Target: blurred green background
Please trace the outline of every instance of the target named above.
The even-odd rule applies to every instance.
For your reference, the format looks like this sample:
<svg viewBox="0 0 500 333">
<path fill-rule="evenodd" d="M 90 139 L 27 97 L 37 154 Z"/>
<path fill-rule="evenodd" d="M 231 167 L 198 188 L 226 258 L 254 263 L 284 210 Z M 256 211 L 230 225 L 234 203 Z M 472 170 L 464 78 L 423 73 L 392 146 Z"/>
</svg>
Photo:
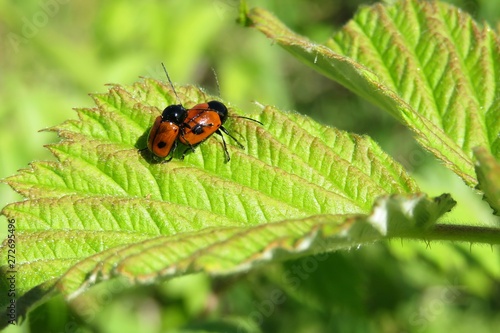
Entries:
<svg viewBox="0 0 500 333">
<path fill-rule="evenodd" d="M 480 197 L 416 145 L 409 132 L 386 114 L 305 66 L 256 31 L 236 25 L 238 2 L 229 0 L 157 1 L 72 1 L 62 0 L 16 1 L 1 0 L 0 5 L 0 29 L 2 40 L 0 63 L 0 178 L 8 177 L 35 160 L 54 160 L 43 145 L 59 141 L 54 133 L 37 132 L 77 116 L 71 108 L 92 106 L 88 93 L 107 91 L 106 83 L 132 84 L 142 75 L 165 80 L 160 63 L 165 62 L 174 83 L 197 84 L 216 94 L 211 68 L 217 71 L 222 99 L 249 111 L 257 109 L 253 101 L 307 114 L 322 123 L 373 137 L 417 178 L 422 189 L 434 196 L 449 191 L 460 204 L 446 219 L 455 223 L 490 225 L 498 223 Z M 156 286 L 130 289 L 113 288 L 113 283 L 100 285 L 88 293 L 88 302 L 83 305 L 89 315 L 83 317 L 57 297 L 37 308 L 23 327 L 8 327 L 8 332 L 158 332 L 177 329 L 235 332 L 327 332 L 334 331 L 365 332 L 441 332 L 452 329 L 456 332 L 496 332 L 500 326 L 500 257 L 498 249 L 474 245 L 405 243 L 375 245 L 348 252 L 330 254 L 297 285 L 284 280 L 297 265 L 308 265 L 312 257 L 269 267 L 238 278 L 210 280 L 202 275 L 189 276 Z M 307 1 L 249 1 L 250 6 L 262 6 L 272 11 L 294 30 L 317 42 L 322 42 L 349 20 L 358 6 L 374 1 Z M 455 0 L 456 4 L 476 18 L 497 26 L 500 15 L 500 0 Z M 5 184 L 0 184 L 0 206 L 22 199 Z M 280 304 L 269 304 L 275 291 L 281 292 Z"/>
</svg>

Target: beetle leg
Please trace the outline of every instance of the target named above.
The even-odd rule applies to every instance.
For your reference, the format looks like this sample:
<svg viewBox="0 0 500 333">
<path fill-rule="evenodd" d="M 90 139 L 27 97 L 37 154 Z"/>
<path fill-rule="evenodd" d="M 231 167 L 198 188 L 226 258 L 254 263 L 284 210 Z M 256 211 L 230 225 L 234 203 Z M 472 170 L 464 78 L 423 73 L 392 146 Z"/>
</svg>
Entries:
<svg viewBox="0 0 500 333">
<path fill-rule="evenodd" d="M 221 136 L 223 145 L 223 149 L 224 149 L 226 159 L 226 163 L 230 161 L 230 157 L 225 140 L 222 134 L 218 129 L 216 132 L 216 133 Z"/>
<path fill-rule="evenodd" d="M 195 150 L 195 146 L 190 145 L 192 146 L 189 147 L 185 150 L 180 158 L 180 160 L 183 160 L 187 152 L 190 151 L 190 150 L 194 152 Z"/>
<path fill-rule="evenodd" d="M 218 131 L 221 130 L 227 135 L 233 139 L 238 145 L 241 149 L 242 149 L 246 148 L 233 136 L 227 131 L 227 129 L 222 126 L 217 131 L 222 137 L 222 134 Z"/>
</svg>

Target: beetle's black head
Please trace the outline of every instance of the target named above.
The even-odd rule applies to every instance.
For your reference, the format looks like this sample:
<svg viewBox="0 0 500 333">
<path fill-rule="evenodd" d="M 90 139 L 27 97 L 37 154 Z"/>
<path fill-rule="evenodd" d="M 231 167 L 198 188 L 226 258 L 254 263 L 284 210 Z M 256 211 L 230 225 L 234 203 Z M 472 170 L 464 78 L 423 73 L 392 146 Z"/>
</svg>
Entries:
<svg viewBox="0 0 500 333">
<path fill-rule="evenodd" d="M 210 109 L 216 111 L 219 116 L 221 120 L 221 124 L 224 124 L 228 117 L 228 112 L 227 108 L 223 103 L 216 101 L 211 101 L 207 103 Z"/>
<path fill-rule="evenodd" d="M 182 124 L 185 119 L 187 115 L 187 111 L 183 106 L 179 104 L 180 105 L 171 105 L 165 108 L 162 114 L 162 121 L 167 121 L 172 122 L 178 125 Z"/>
</svg>

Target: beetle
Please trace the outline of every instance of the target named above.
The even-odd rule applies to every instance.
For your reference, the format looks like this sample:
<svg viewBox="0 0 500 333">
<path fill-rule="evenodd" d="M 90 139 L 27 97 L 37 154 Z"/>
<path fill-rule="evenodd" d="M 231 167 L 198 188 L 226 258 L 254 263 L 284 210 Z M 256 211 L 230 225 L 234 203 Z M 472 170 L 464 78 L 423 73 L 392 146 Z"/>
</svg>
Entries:
<svg viewBox="0 0 500 333">
<path fill-rule="evenodd" d="M 172 158 L 177 146 L 179 134 L 183 125 L 182 125 L 187 115 L 187 110 L 182 105 L 178 104 L 179 105 L 171 105 L 166 107 L 160 116 L 157 117 L 149 133 L 147 147 L 154 155 L 160 158 L 165 158 L 172 153 L 172 157 L 165 161 L 169 162 Z"/>
<path fill-rule="evenodd" d="M 179 141 L 185 145 L 190 147 L 184 151 L 182 159 L 188 150 L 192 150 L 194 153 L 195 147 L 207 139 L 215 133 L 221 136 L 226 162 L 230 162 L 230 157 L 224 137 L 222 133 L 228 135 L 242 150 L 245 147 L 233 136 L 229 132 L 223 125 L 225 123 L 229 116 L 227 107 L 221 102 L 213 100 L 206 103 L 203 103 L 196 105 L 187 111 L 187 114 L 180 129 Z M 242 118 L 257 122 L 262 125 L 262 123 L 256 120 L 247 117 L 237 116 L 237 118 Z"/>
<path fill-rule="evenodd" d="M 149 132 L 147 144 L 147 148 L 156 156 L 163 159 L 167 157 L 171 153 L 171 157 L 164 162 L 170 162 L 177 147 L 179 135 L 181 131 L 182 125 L 187 115 L 187 110 L 180 103 L 173 105 L 167 106 L 163 111 L 161 115 L 156 118 Z M 178 101 L 181 102 L 177 94 L 166 69 L 163 63 L 162 64 L 163 68 L 174 93 Z"/>
</svg>

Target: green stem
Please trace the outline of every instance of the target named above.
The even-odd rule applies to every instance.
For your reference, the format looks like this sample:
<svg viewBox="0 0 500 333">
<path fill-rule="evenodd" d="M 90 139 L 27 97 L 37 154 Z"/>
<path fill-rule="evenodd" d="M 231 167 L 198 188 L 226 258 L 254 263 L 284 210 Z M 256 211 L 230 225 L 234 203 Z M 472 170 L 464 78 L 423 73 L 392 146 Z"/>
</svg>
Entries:
<svg viewBox="0 0 500 333">
<path fill-rule="evenodd" d="M 396 237 L 404 238 L 408 239 L 431 240 L 453 241 L 481 243 L 493 245 L 500 244 L 500 228 L 496 228 L 475 226 L 453 225 L 443 224 L 439 224 L 427 230 L 417 231 L 405 233 L 399 233 Z"/>
</svg>

